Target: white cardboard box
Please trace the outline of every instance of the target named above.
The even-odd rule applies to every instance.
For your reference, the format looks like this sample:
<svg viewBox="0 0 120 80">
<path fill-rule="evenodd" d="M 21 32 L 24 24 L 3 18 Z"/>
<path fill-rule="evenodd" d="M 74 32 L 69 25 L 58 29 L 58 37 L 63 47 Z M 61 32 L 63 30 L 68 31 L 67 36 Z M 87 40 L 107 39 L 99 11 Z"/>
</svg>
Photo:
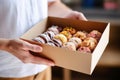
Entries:
<svg viewBox="0 0 120 80">
<path fill-rule="evenodd" d="M 29 30 L 22 36 L 20 37 L 22 38 L 29 42 L 33 44 L 37 44 L 42 46 L 43 48 L 43 52 L 39 54 L 41 54 L 48 58 L 53 60 L 55 62 L 56 66 L 62 67 L 65 68 L 79 72 L 85 73 L 87 74 L 91 74 L 93 71 L 100 58 L 104 51 L 108 43 L 109 39 L 109 33 L 110 23 L 96 22 L 90 21 L 74 20 L 62 18 L 50 17 L 49 17 L 45 19 L 34 26 Z M 35 37 L 44 32 L 47 28 L 51 26 L 52 25 L 57 25 L 63 27 L 70 26 L 76 28 L 78 30 L 84 30 L 90 32 L 88 31 L 96 30 L 100 31 L 102 34 L 101 38 L 98 43 L 95 49 L 92 54 L 88 53 L 81 53 L 77 51 L 72 51 L 67 49 L 56 47 L 51 46 L 43 44 L 35 43 L 37 42 L 32 42 L 31 39 L 35 38 Z"/>
</svg>

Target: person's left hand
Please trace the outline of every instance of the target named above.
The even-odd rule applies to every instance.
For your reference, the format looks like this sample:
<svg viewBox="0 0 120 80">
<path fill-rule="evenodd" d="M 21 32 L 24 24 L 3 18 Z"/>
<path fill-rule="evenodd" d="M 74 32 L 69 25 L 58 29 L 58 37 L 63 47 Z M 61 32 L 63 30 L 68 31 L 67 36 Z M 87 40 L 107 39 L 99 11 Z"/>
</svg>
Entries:
<svg viewBox="0 0 120 80">
<path fill-rule="evenodd" d="M 71 11 L 65 16 L 63 17 L 68 18 L 74 19 L 83 20 L 87 21 L 87 20 L 83 13 L 81 12 L 75 11 Z"/>
</svg>

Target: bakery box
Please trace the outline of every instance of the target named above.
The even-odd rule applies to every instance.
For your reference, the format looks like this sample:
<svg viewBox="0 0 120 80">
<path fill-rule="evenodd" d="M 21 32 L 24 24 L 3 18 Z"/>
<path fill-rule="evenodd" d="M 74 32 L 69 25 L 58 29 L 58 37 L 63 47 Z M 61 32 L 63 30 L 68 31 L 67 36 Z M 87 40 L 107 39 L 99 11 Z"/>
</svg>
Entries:
<svg viewBox="0 0 120 80">
<path fill-rule="evenodd" d="M 50 59 L 54 61 L 56 66 L 57 66 L 72 70 L 79 72 L 85 73 L 91 75 L 93 71 L 104 51 L 109 41 L 109 35 L 110 23 L 99 22 L 89 21 L 75 20 L 62 18 L 52 17 L 47 17 L 47 18 L 40 22 L 34 26 L 23 35 L 22 34 L 21 38 L 33 44 L 37 44 L 43 47 L 43 51 L 40 55 L 46 58 Z M 72 51 L 64 48 L 56 47 L 44 44 L 36 43 L 38 42 L 33 42 L 32 39 L 34 38 L 45 31 L 48 27 L 53 26 L 51 25 L 55 25 L 63 27 L 68 26 L 70 26 L 78 30 L 84 30 L 89 32 L 89 31 L 93 30 L 97 30 L 101 32 L 102 34 L 102 35 L 96 47 L 92 53 L 81 53 L 78 51 Z"/>
</svg>

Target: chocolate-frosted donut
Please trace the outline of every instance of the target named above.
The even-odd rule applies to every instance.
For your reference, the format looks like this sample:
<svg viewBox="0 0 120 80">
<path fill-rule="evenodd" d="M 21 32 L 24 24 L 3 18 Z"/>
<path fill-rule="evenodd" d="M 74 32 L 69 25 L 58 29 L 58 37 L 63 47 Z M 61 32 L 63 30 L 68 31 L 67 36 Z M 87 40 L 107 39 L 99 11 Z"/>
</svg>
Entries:
<svg viewBox="0 0 120 80">
<path fill-rule="evenodd" d="M 62 45 L 62 44 L 61 40 L 53 38 L 52 41 L 55 42 L 53 43 L 57 45 L 57 47 L 61 47 Z"/>
<path fill-rule="evenodd" d="M 45 44 L 45 40 L 44 39 L 40 37 L 35 37 L 37 38 L 31 39 L 34 41 Z"/>
<path fill-rule="evenodd" d="M 55 35 L 54 32 L 50 31 L 46 31 L 45 33 L 44 31 L 44 34 L 49 36 L 51 40 Z"/>
<path fill-rule="evenodd" d="M 41 34 L 37 37 L 40 37 L 44 39 L 46 43 L 51 40 L 49 36 L 45 34 Z"/>
<path fill-rule="evenodd" d="M 56 46 L 53 42 L 54 41 L 50 41 L 46 43 L 47 45 Z"/>
</svg>

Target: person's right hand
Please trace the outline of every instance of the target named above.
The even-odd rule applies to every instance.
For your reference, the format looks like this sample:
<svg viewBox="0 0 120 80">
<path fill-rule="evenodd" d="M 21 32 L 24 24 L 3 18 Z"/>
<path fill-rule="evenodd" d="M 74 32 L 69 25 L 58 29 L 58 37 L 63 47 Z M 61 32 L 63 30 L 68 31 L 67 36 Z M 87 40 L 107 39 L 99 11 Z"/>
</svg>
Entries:
<svg viewBox="0 0 120 80">
<path fill-rule="evenodd" d="M 42 52 L 42 47 L 41 47 L 37 45 L 31 44 L 27 42 L 20 39 L 11 39 L 13 40 L 8 40 L 4 41 L 5 43 L 4 42 L 4 47 L 1 49 L 4 50 L 12 54 L 21 60 L 22 62 L 27 63 L 42 64 L 49 65 L 50 66 L 54 66 L 54 62 L 43 58 L 41 57 L 34 56 L 28 51 L 37 52 Z"/>
</svg>

